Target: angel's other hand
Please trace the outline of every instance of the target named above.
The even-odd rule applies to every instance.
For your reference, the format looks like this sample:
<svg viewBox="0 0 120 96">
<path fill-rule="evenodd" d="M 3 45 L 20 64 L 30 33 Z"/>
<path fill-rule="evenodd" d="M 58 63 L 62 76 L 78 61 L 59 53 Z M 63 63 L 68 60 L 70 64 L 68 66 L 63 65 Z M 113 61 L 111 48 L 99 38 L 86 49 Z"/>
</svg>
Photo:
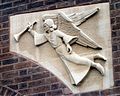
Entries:
<svg viewBox="0 0 120 96">
<path fill-rule="evenodd" d="M 68 43 L 67 45 L 67 51 L 70 55 L 72 52 L 72 48 Z"/>
</svg>

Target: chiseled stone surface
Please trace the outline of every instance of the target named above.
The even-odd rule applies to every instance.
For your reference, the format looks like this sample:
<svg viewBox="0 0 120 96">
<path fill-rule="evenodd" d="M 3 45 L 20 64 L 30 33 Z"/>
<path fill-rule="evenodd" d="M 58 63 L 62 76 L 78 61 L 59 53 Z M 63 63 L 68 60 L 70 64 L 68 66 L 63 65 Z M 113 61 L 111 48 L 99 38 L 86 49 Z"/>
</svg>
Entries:
<svg viewBox="0 0 120 96">
<path fill-rule="evenodd" d="M 103 3 L 105 4 L 99 4 L 84 6 L 74 7 L 70 8 L 47 11 L 31 13 L 24 14 L 12 16 L 10 18 L 10 51 L 12 51 L 23 55 L 33 60 L 38 62 L 41 65 L 50 71 L 54 74 L 61 80 L 71 89 L 73 93 L 84 92 L 102 89 L 106 89 L 111 87 L 112 85 L 113 87 L 113 75 L 111 75 L 113 71 L 112 70 L 112 61 L 111 44 L 110 23 L 109 16 L 110 18 L 109 8 L 109 4 L 107 3 Z M 68 14 L 75 12 L 78 12 L 88 10 L 92 8 L 96 8 L 96 7 L 100 8 L 100 12 L 94 16 L 92 17 L 79 27 L 86 33 L 86 34 L 94 40 L 100 45 L 101 45 L 103 49 L 98 51 L 99 50 L 94 50 L 90 48 L 86 48 L 82 46 L 74 45 L 72 46 L 74 51 L 82 56 L 84 56 L 92 54 L 99 53 L 103 55 L 107 58 L 107 61 L 105 62 L 99 61 L 105 69 L 105 76 L 101 76 L 99 72 L 98 73 L 95 69 L 91 69 L 89 73 L 81 83 L 77 86 L 73 86 L 70 81 L 70 79 L 66 70 L 62 62 L 59 58 L 56 53 L 51 47 L 49 44 L 50 43 L 47 43 L 41 46 L 37 47 L 34 44 L 32 36 L 29 35 L 29 33 L 24 34 L 21 38 L 19 42 L 19 43 L 14 40 L 13 35 L 17 33 L 18 33 L 24 29 L 28 22 L 40 21 L 38 22 L 38 26 L 36 26 L 36 30 L 41 33 L 42 31 L 42 23 L 41 25 L 42 19 L 42 15 L 50 13 L 49 14 L 57 13 L 58 11 L 62 11 Z M 17 77 L 16 82 L 24 80 L 25 79 L 19 78 L 18 79 Z M 25 80 L 29 80 L 31 78 L 27 77 L 26 78 Z M 14 63 L 12 62 L 17 62 L 16 59 L 13 61 L 10 62 Z M 76 68 L 78 67 L 74 65 L 75 69 Z M 3 61 L 6 62 L 8 61 Z"/>
</svg>

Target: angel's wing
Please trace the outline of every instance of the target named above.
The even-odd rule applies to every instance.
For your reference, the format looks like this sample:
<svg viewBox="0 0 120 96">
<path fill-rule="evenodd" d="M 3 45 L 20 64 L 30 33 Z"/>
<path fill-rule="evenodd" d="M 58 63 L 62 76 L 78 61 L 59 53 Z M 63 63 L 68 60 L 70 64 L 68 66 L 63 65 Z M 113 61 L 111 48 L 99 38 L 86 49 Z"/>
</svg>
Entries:
<svg viewBox="0 0 120 96">
<path fill-rule="evenodd" d="M 93 9 L 85 11 L 78 13 L 74 13 L 66 15 L 64 12 L 60 12 L 59 15 L 62 17 L 68 22 L 74 23 L 76 26 L 79 26 L 88 19 L 94 15 L 99 11 L 99 8 L 94 8 L 96 9 Z"/>
<path fill-rule="evenodd" d="M 64 13 L 63 12 L 59 13 L 58 20 L 58 26 L 59 30 L 63 31 L 64 32 L 69 35 L 78 36 L 79 36 L 79 39 L 75 42 L 83 46 L 89 47 L 97 49 L 101 49 L 101 46 L 98 44 L 93 40 L 89 37 L 78 27 L 77 26 L 81 24 L 86 20 L 92 16 L 97 12 L 98 12 L 99 9 L 97 7 L 96 9 L 80 13 L 75 13 L 68 15 L 67 15 Z"/>
</svg>

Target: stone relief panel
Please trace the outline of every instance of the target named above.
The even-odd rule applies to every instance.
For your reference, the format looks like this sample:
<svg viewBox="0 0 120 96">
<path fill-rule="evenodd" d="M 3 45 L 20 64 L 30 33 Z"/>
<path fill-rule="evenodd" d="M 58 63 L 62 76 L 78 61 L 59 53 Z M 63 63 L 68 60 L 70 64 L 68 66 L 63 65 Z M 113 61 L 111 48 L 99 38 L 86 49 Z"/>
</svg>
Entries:
<svg viewBox="0 0 120 96">
<path fill-rule="evenodd" d="M 54 10 L 39 12 L 22 14 L 13 16 L 10 17 L 10 50 L 17 53 L 27 57 L 35 61 L 39 62 L 40 66 L 41 65 L 50 71 L 54 74 L 70 88 L 74 93 L 90 91 L 109 88 L 113 85 L 112 61 L 111 48 L 111 37 L 110 22 L 109 9 L 109 5 L 108 3 L 104 3 L 102 4 L 98 4 L 86 6 L 80 6 L 68 8 Z"/>
</svg>

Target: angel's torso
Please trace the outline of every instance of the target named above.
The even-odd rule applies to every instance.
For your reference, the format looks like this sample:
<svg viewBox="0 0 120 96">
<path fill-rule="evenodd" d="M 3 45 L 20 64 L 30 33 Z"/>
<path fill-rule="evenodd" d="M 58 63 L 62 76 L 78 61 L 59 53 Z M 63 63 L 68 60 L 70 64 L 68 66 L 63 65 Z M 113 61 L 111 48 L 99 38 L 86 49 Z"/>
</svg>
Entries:
<svg viewBox="0 0 120 96">
<path fill-rule="evenodd" d="M 53 48 L 56 48 L 63 44 L 62 38 L 59 38 L 61 37 L 57 34 L 61 32 L 58 30 L 54 30 L 54 31 L 49 33 L 45 33 L 45 36 L 50 43 Z"/>
</svg>

